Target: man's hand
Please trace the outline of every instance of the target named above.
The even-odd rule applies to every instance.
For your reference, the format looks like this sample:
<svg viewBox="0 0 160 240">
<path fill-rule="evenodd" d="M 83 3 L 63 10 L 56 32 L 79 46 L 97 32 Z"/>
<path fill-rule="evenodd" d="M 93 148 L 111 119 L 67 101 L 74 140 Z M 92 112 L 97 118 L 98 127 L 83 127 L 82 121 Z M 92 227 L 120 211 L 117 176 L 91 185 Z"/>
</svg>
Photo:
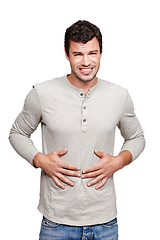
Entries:
<svg viewBox="0 0 160 240">
<path fill-rule="evenodd" d="M 122 168 L 126 165 L 130 163 L 132 160 L 132 156 L 130 152 L 129 151 L 125 151 L 121 152 L 118 156 L 115 157 L 108 154 L 107 153 L 95 150 L 95 153 L 100 159 L 99 163 L 96 165 L 86 169 L 82 172 L 82 178 L 94 178 L 94 179 L 88 182 L 87 185 L 88 187 L 98 183 L 99 182 L 100 182 L 96 187 L 95 189 L 97 190 L 104 186 L 108 179 L 109 178 L 117 171 Z"/>
<path fill-rule="evenodd" d="M 74 165 L 67 163 L 63 162 L 60 157 L 67 153 L 68 150 L 66 149 L 63 150 L 55 151 L 51 153 L 45 155 L 41 153 L 36 154 L 33 160 L 33 164 L 37 167 L 39 167 L 43 170 L 44 170 L 46 174 L 50 176 L 56 184 L 58 186 L 63 189 L 65 189 L 65 187 L 59 180 L 73 187 L 74 185 L 74 183 L 65 176 L 71 176 L 78 177 L 82 176 L 79 174 L 81 173 L 75 172 L 80 170 L 80 168 Z"/>
</svg>

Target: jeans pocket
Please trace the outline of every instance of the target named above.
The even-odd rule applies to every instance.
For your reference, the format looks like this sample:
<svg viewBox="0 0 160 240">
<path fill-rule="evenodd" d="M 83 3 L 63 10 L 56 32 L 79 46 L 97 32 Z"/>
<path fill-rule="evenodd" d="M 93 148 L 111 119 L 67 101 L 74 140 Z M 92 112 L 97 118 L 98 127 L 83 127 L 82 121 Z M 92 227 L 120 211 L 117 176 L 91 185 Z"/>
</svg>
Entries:
<svg viewBox="0 0 160 240">
<path fill-rule="evenodd" d="M 116 226 L 117 224 L 117 218 L 114 219 L 107 223 L 101 225 L 104 227 L 107 228 L 111 228 Z"/>
<path fill-rule="evenodd" d="M 60 226 L 60 224 L 53 222 L 44 217 L 43 217 L 42 221 L 42 225 L 45 227 L 50 228 L 56 228 Z"/>
</svg>

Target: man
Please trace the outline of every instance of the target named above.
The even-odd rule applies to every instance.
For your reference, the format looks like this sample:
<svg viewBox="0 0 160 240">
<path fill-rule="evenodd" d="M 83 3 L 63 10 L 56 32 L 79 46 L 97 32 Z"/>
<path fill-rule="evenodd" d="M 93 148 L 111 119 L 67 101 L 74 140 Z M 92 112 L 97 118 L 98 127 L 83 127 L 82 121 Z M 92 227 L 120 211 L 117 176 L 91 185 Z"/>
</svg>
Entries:
<svg viewBox="0 0 160 240">
<path fill-rule="evenodd" d="M 61 239 L 93 239 L 97 240 L 104 239 L 113 240 L 118 239 L 118 235 L 116 201 L 113 178 L 113 174 L 117 171 L 133 161 L 144 149 L 145 142 L 142 130 L 139 122 L 134 112 L 132 101 L 126 89 L 103 80 L 97 78 L 97 73 L 99 69 L 102 52 L 102 36 L 100 30 L 94 25 L 86 21 L 78 21 L 66 30 L 65 37 L 65 53 L 71 67 L 71 74 L 35 85 L 26 98 L 23 110 L 14 122 L 10 134 L 10 142 L 17 152 L 34 166 L 42 169 L 41 176 L 40 200 L 38 208 L 43 215 L 41 230 L 40 235 L 40 240 Z M 30 139 L 31 135 L 37 127 L 40 122 L 42 126 L 43 154 L 38 151 Z M 119 156 L 113 156 L 115 132 L 116 126 L 120 129 L 121 133 L 124 138 L 124 142 Z"/>
</svg>

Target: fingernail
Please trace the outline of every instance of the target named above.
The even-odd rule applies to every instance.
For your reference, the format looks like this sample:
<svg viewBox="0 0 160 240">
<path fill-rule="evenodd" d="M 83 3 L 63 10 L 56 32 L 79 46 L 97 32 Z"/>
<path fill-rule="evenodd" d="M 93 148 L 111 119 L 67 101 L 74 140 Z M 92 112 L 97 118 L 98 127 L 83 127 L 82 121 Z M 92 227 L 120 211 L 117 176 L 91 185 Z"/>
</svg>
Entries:
<svg viewBox="0 0 160 240">
<path fill-rule="evenodd" d="M 87 185 L 89 188 L 90 184 L 90 183 L 88 183 Z"/>
</svg>

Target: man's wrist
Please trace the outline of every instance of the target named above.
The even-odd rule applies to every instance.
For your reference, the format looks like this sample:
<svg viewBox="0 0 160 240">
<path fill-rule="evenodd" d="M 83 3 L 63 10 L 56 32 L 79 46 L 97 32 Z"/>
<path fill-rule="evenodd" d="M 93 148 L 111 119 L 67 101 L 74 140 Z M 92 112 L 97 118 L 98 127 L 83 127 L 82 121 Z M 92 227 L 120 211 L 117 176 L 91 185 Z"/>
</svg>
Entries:
<svg viewBox="0 0 160 240">
<path fill-rule="evenodd" d="M 121 152 L 117 157 L 118 161 L 118 165 L 119 169 L 121 169 L 132 162 L 132 154 L 127 150 L 125 150 Z"/>
<path fill-rule="evenodd" d="M 36 154 L 33 159 L 33 165 L 37 168 L 41 168 L 41 161 L 43 156 L 44 158 L 44 154 L 43 154 L 39 152 L 39 153 Z"/>
</svg>

